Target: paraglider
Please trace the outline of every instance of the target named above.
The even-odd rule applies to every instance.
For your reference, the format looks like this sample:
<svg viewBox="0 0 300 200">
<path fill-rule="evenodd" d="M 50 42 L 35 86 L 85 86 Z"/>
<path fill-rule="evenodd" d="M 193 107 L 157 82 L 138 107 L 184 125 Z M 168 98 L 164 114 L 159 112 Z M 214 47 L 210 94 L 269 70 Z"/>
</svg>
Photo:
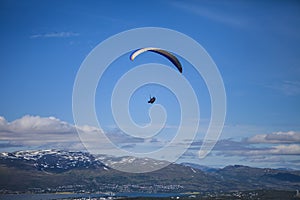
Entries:
<svg viewBox="0 0 300 200">
<path fill-rule="evenodd" d="M 148 48 L 143 48 L 135 50 L 130 56 L 130 60 L 132 60 L 132 61 L 139 55 L 143 53 L 148 51 L 156 53 L 161 55 L 165 57 L 170 61 L 173 63 L 180 73 L 182 73 L 182 66 L 180 62 L 179 61 L 176 56 L 169 52 L 165 50 L 158 48 L 150 47 L 146 47 Z M 155 102 L 156 98 L 150 96 L 150 98 L 148 102 L 149 104 L 153 104 Z"/>
</svg>

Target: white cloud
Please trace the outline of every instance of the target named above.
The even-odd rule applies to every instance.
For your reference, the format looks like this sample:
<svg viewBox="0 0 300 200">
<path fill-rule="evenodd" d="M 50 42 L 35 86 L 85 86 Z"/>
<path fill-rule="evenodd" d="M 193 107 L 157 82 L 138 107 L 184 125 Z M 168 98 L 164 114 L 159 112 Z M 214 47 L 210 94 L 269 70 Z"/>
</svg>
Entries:
<svg viewBox="0 0 300 200">
<path fill-rule="evenodd" d="M 5 129 L 6 127 L 7 129 L 7 122 L 5 118 L 1 116 L 0 117 L 0 131 L 4 131 Z"/>
<path fill-rule="evenodd" d="M 98 141 L 96 136 L 103 135 L 103 131 L 96 127 L 86 126 L 75 127 L 74 125 L 68 123 L 54 117 L 47 117 L 33 116 L 27 115 L 15 120 L 11 122 L 7 122 L 5 118 L 0 116 L 0 141 L 4 144 L 3 148 L 19 146 L 46 148 L 52 148 L 75 149 L 82 150 L 83 146 L 81 140 L 78 135 L 77 131 L 80 131 L 81 135 L 88 139 L 94 146 L 101 147 L 110 146 L 106 144 L 108 140 L 104 140 Z M 122 146 L 131 145 L 139 143 L 143 143 L 146 141 L 141 138 L 134 138 L 122 133 L 118 130 L 114 130 L 107 133 L 106 134 L 110 141 L 118 145 Z"/>
<path fill-rule="evenodd" d="M 300 81 L 294 81 L 284 80 L 286 81 L 282 81 L 282 82 L 270 85 L 267 85 L 267 87 L 278 91 L 284 94 L 284 95 L 291 96 L 296 96 L 300 94 Z"/>
<path fill-rule="evenodd" d="M 50 32 L 52 33 L 36 34 L 31 36 L 31 38 L 61 38 L 72 37 L 79 36 L 79 33 L 71 32 Z"/>
<path fill-rule="evenodd" d="M 17 133 L 21 132 L 24 133 L 49 133 L 53 134 L 60 133 L 74 133 L 75 130 L 73 126 L 54 117 L 48 117 L 32 116 L 26 115 L 21 118 L 14 121 L 10 123 L 7 123 L 7 129 L 12 132 Z"/>
<path fill-rule="evenodd" d="M 291 144 L 293 145 L 279 145 L 268 148 L 258 148 L 254 150 L 244 151 L 234 151 L 229 154 L 236 155 L 252 156 L 263 155 L 300 155 L 300 146 L 295 144 Z"/>
<path fill-rule="evenodd" d="M 300 145 L 292 144 L 294 145 L 280 145 L 276 146 L 272 149 L 271 149 L 266 152 L 274 155 L 300 155 Z"/>
<path fill-rule="evenodd" d="M 213 4 L 192 4 L 191 2 L 187 3 L 187 1 L 172 1 L 171 5 L 180 9 L 207 19 L 220 23 L 234 27 L 245 27 L 249 23 L 246 19 L 239 15 L 240 16 L 234 16 L 232 12 L 228 12 L 226 13 L 223 8 L 223 10 L 218 9 L 215 9 Z"/>
<path fill-rule="evenodd" d="M 300 143 L 300 132 L 290 131 L 286 132 L 274 132 L 270 134 L 264 134 L 256 135 L 252 137 L 246 139 L 246 142 L 251 143 L 271 143 L 269 144 L 279 143 L 283 144 L 288 143 Z"/>
<path fill-rule="evenodd" d="M 76 129 L 71 125 L 54 117 L 46 117 L 34 116 L 26 115 L 21 118 L 11 122 L 7 122 L 4 117 L 0 117 L 0 135 L 1 141 L 7 141 L 14 145 L 21 145 L 28 146 L 33 145 L 38 146 L 43 145 L 56 144 L 54 145 L 65 143 L 74 143 L 79 142 L 77 135 Z"/>
<path fill-rule="evenodd" d="M 237 145 L 237 148 L 232 147 L 229 149 L 223 148 L 225 149 L 219 148 L 215 151 L 217 151 L 219 155 L 230 156 L 240 156 L 245 157 L 252 156 L 250 157 L 257 156 L 262 156 L 281 155 L 300 155 L 300 145 L 294 144 L 290 144 L 288 145 L 276 145 L 264 147 L 254 147 L 248 146 L 241 148 L 240 149 Z"/>
</svg>

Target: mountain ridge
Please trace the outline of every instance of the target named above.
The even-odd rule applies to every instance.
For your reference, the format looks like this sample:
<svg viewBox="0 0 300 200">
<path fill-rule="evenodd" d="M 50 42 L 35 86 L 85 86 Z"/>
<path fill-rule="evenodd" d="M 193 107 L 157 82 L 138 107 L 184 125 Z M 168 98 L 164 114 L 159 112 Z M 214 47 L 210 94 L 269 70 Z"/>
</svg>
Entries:
<svg viewBox="0 0 300 200">
<path fill-rule="evenodd" d="M 300 171 L 292 170 L 294 171 L 265 168 L 256 168 L 247 166 L 237 165 L 228 166 L 218 169 L 212 169 L 204 170 L 194 165 L 186 163 L 181 164 L 171 163 L 166 167 L 156 171 L 145 173 L 128 173 L 119 171 L 105 164 L 109 161 L 114 164 L 121 166 L 127 162 L 134 162 L 141 163 L 145 166 L 165 161 L 159 161 L 147 158 L 121 157 L 115 157 L 104 155 L 92 155 L 86 152 L 80 152 L 57 150 L 34 150 L 32 151 L 21 151 L 10 153 L 0 153 L 0 193 L 11 192 L 27 192 L 31 190 L 30 188 L 40 188 L 41 191 L 56 192 L 66 191 L 77 192 L 81 191 L 96 192 L 109 192 L 107 191 L 119 192 L 188 192 L 249 190 L 264 189 L 295 190 L 300 188 Z"/>
</svg>

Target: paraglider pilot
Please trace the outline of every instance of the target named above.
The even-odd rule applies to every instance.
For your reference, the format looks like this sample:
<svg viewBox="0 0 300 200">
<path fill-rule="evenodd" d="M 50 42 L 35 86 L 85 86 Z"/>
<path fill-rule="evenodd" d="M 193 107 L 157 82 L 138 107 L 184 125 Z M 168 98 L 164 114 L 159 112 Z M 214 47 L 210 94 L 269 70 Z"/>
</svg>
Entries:
<svg viewBox="0 0 300 200">
<path fill-rule="evenodd" d="M 147 102 L 153 104 L 155 102 L 156 98 L 155 97 L 151 97 L 150 95 L 150 100 Z"/>
</svg>

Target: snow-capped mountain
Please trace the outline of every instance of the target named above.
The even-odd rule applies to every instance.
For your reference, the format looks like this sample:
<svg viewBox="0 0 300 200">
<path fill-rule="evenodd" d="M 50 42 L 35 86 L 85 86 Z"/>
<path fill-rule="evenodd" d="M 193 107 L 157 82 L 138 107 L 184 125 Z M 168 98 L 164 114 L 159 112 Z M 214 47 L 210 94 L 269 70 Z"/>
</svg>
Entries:
<svg viewBox="0 0 300 200">
<path fill-rule="evenodd" d="M 21 164 L 27 163 L 25 164 L 33 166 L 37 169 L 44 171 L 60 172 L 65 171 L 72 169 L 95 168 L 102 168 L 106 170 L 112 169 L 118 169 L 122 171 L 130 171 L 130 168 L 138 167 L 142 167 L 147 171 L 152 171 L 161 168 L 170 164 L 169 162 L 165 161 L 156 160 L 148 158 L 139 158 L 126 156 L 124 157 L 118 157 L 103 155 L 93 155 L 87 152 L 77 152 L 57 150 L 50 149 L 48 150 L 35 150 L 19 151 L 11 153 L 0 153 L 0 162 L 12 165 Z"/>
<path fill-rule="evenodd" d="M 105 155 L 96 155 L 96 159 L 99 160 L 106 165 L 110 167 L 121 171 L 132 172 L 140 171 L 142 167 L 144 172 L 149 171 L 155 171 L 169 165 L 171 163 L 167 161 L 157 160 L 149 158 L 140 158 L 128 156 L 118 157 L 109 156 Z"/>
<path fill-rule="evenodd" d="M 26 163 L 31 165 L 40 170 L 47 171 L 56 171 L 54 172 L 64 171 L 76 168 L 98 168 L 109 169 L 101 161 L 97 159 L 92 155 L 88 153 L 84 152 L 73 152 L 57 150 L 51 150 L 35 150 L 19 151 L 11 153 L 0 153 L 0 161 L 8 163 L 15 164 L 21 161 L 27 161 Z"/>
<path fill-rule="evenodd" d="M 148 158 L 139 158 L 126 156 L 124 157 L 118 157 L 103 155 L 93 155 L 87 152 L 77 152 L 58 150 L 48 149 L 50 150 L 33 150 L 19 151 L 11 153 L 0 153 L 0 162 L 7 164 L 14 165 L 23 164 L 25 163 L 34 167 L 39 170 L 51 172 L 59 172 L 66 171 L 72 169 L 77 169 L 102 168 L 105 170 L 114 169 L 118 169 L 122 171 L 130 171 L 130 168 L 138 167 L 142 167 L 147 171 L 152 171 L 161 168 L 170 164 L 169 162 L 165 161 L 156 160 Z"/>
</svg>

